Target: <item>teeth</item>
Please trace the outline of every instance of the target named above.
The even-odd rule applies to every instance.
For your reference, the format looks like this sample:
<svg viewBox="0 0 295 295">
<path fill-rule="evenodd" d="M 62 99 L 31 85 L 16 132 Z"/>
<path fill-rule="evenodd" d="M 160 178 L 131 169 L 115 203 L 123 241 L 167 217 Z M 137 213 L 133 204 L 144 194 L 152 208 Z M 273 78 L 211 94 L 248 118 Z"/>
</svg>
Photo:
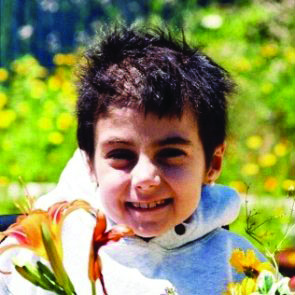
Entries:
<svg viewBox="0 0 295 295">
<path fill-rule="evenodd" d="M 165 203 L 165 200 L 158 200 L 160 201 L 155 201 L 148 203 L 132 202 L 132 206 L 136 208 L 141 208 L 145 209 L 149 208 L 153 208 L 157 207 L 157 206 L 162 204 Z"/>
<path fill-rule="evenodd" d="M 140 204 L 138 203 L 133 202 L 135 203 L 130 203 L 134 206 L 133 207 L 139 208 L 140 206 Z"/>
</svg>

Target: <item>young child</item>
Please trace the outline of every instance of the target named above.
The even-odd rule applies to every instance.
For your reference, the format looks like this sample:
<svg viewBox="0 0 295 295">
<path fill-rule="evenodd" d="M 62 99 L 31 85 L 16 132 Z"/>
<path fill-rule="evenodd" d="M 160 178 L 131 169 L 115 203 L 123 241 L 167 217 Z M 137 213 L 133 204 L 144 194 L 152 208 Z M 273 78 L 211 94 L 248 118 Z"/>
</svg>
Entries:
<svg viewBox="0 0 295 295">
<path fill-rule="evenodd" d="M 180 295 L 218 295 L 225 291 L 228 283 L 242 278 L 228 263 L 234 248 L 253 249 L 252 245 L 245 239 L 223 228 L 238 216 L 240 201 L 235 191 L 227 187 L 214 184 L 221 171 L 225 145 L 227 114 L 227 96 L 232 92 L 233 84 L 227 72 L 199 50 L 160 31 L 123 28 L 109 33 L 85 54 L 87 62 L 83 65 L 79 86 L 79 98 L 77 106 L 78 122 L 77 138 L 80 150 L 74 156 L 62 174 L 59 185 L 53 192 L 39 200 L 38 206 L 44 208 L 63 199 L 70 200 L 84 198 L 104 211 L 110 224 L 122 223 L 130 226 L 136 234 L 101 249 L 101 253 L 106 288 L 110 295 L 163 295 L 167 288 L 172 288 Z M 65 247 L 65 263 L 79 294 L 91 294 L 87 282 L 87 257 L 93 222 L 74 214 L 65 225 L 64 235 Z M 17 293 L 19 286 L 26 286 L 19 276 L 6 284 L 17 294 L 50 294 L 34 286 L 26 293 Z"/>
</svg>

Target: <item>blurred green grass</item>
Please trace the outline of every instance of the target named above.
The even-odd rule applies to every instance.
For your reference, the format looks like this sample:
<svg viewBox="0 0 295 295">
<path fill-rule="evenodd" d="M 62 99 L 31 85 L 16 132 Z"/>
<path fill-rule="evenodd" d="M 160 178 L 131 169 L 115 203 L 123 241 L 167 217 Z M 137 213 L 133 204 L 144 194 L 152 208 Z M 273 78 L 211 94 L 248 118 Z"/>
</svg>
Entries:
<svg viewBox="0 0 295 295">
<path fill-rule="evenodd" d="M 262 253 L 266 253 L 266 249 L 271 252 L 275 252 L 276 248 L 284 238 L 285 240 L 282 244 L 282 248 L 295 247 L 295 230 L 294 226 L 295 214 L 295 199 L 288 196 L 282 196 L 279 198 L 274 199 L 268 196 L 262 197 L 243 195 L 242 198 L 243 202 L 240 214 L 236 221 L 230 225 L 230 230 L 243 236 L 252 242 Z"/>
<path fill-rule="evenodd" d="M 55 183 L 29 183 L 25 184 L 15 183 L 10 184 L 0 184 L 0 215 L 13 214 L 18 214 L 22 213 L 20 207 L 24 204 L 26 200 L 26 196 L 32 196 L 36 199 L 45 194 L 49 192 L 55 187 Z"/>
<path fill-rule="evenodd" d="M 245 5 L 232 4 L 223 6 L 215 4 L 207 7 L 194 7 L 189 1 L 184 5 L 178 7 L 179 13 L 167 20 L 168 24 L 177 31 L 177 26 L 183 26 L 189 43 L 199 44 L 204 50 L 231 73 L 238 85 L 236 94 L 230 101 L 230 128 L 227 142 L 228 146 L 223 171 L 220 182 L 230 185 L 244 193 L 249 185 L 254 194 L 261 195 L 281 196 L 287 192 L 288 188 L 295 185 L 295 155 L 294 151 L 295 133 L 295 78 L 295 52 L 293 32 L 295 28 L 290 7 L 290 1 L 284 0 L 277 4 L 271 1 L 252 1 Z M 15 183 L 20 175 L 27 182 L 56 182 L 64 166 L 77 146 L 75 136 L 76 129 L 75 112 L 75 102 L 77 97 L 74 72 L 79 70 L 73 66 L 82 59 L 77 51 L 70 54 L 56 54 L 54 58 L 55 68 L 49 70 L 45 68 L 32 56 L 23 56 L 16 60 L 7 68 L 0 68 L 0 184 Z M 153 1 L 151 13 L 137 22 L 147 25 L 163 24 L 163 1 Z"/>
</svg>

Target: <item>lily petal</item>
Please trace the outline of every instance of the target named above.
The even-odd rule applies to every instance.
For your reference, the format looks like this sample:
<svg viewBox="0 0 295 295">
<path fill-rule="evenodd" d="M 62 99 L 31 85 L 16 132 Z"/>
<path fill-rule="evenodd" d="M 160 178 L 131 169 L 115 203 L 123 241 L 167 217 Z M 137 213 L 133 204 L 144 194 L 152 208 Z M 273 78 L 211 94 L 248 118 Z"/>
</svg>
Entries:
<svg viewBox="0 0 295 295">
<path fill-rule="evenodd" d="M 117 241 L 123 237 L 126 236 L 133 236 L 134 234 L 133 230 L 127 226 L 125 225 L 116 225 L 107 233 L 107 237 L 109 241 Z"/>
<path fill-rule="evenodd" d="M 89 271 L 88 273 L 90 281 L 91 281 L 93 285 L 98 278 L 100 280 L 103 291 L 104 294 L 108 294 L 107 293 L 104 282 L 102 271 L 102 264 L 101 259 L 99 255 L 99 249 L 110 242 L 114 242 L 119 241 L 122 237 L 126 236 L 130 236 L 134 234 L 132 230 L 128 227 L 124 225 L 116 225 L 110 230 L 106 232 L 106 219 L 104 215 L 101 211 L 96 211 L 96 224 L 93 232 L 92 245 L 90 250 L 89 263 Z"/>
<path fill-rule="evenodd" d="M 20 247 L 28 248 L 40 256 L 48 260 L 47 254 L 42 241 L 41 230 L 41 225 L 46 224 L 51 234 L 51 237 L 54 242 L 61 257 L 62 257 L 62 249 L 61 232 L 64 219 L 73 211 L 79 209 L 83 209 L 89 212 L 94 211 L 86 201 L 74 201 L 70 203 L 65 201 L 57 203 L 52 206 L 46 211 L 40 210 L 38 209 L 32 210 L 27 214 L 22 215 L 18 217 L 15 223 L 10 226 L 7 230 L 1 233 L 1 240 L 7 236 L 14 237 L 18 242 Z"/>
</svg>

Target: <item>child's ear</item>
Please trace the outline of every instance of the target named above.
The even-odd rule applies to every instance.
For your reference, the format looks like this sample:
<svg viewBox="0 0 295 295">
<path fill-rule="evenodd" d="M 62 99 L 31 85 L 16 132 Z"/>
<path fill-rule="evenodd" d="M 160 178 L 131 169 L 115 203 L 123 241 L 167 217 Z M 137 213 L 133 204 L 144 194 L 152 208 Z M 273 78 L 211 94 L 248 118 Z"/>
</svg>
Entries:
<svg viewBox="0 0 295 295">
<path fill-rule="evenodd" d="M 223 159 L 226 146 L 226 143 L 224 142 L 216 147 L 213 154 L 209 169 L 207 170 L 204 181 L 207 184 L 213 184 L 215 181 L 219 176 L 221 174 L 222 166 Z"/>
</svg>

